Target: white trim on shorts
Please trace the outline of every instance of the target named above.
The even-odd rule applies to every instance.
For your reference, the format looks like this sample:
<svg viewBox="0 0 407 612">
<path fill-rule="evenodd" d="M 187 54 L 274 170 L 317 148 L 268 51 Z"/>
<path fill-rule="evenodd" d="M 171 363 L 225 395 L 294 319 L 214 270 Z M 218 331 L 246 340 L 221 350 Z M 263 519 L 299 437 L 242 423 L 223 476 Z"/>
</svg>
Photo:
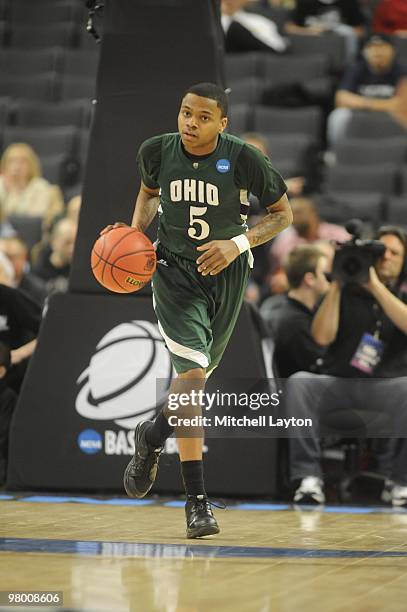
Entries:
<svg viewBox="0 0 407 612">
<path fill-rule="evenodd" d="M 196 363 L 203 368 L 207 368 L 209 364 L 209 360 L 205 354 L 201 352 L 182 345 L 169 337 L 165 332 L 160 322 L 157 317 L 158 328 L 170 352 L 180 357 Z M 153 306 L 155 311 L 155 297 L 153 293 Z"/>
</svg>

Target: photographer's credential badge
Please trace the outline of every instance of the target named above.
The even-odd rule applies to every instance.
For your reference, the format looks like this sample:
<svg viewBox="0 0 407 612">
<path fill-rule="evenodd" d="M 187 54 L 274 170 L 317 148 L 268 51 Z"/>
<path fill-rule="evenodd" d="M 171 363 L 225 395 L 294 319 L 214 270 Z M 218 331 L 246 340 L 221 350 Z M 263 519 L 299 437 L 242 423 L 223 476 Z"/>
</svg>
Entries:
<svg viewBox="0 0 407 612">
<path fill-rule="evenodd" d="M 354 367 L 367 374 L 372 374 L 375 368 L 380 362 L 384 348 L 383 342 L 378 338 L 377 334 L 373 335 L 368 333 L 364 333 L 353 357 L 350 363 Z"/>
</svg>

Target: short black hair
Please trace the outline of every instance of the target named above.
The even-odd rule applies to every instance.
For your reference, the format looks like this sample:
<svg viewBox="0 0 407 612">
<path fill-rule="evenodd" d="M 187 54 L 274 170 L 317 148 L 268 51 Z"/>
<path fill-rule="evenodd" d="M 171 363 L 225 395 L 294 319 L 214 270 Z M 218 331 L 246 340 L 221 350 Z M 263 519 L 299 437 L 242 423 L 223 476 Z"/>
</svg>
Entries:
<svg viewBox="0 0 407 612">
<path fill-rule="evenodd" d="M 227 96 L 224 90 L 219 86 L 213 83 L 207 82 L 203 82 L 191 86 L 183 93 L 183 98 L 189 93 L 195 94 L 195 95 L 215 100 L 217 103 L 217 105 L 220 109 L 222 118 L 227 116 L 228 110 L 228 101 Z"/>
<path fill-rule="evenodd" d="M 11 356 L 10 349 L 8 345 L 2 342 L 0 342 L 0 367 L 2 366 L 6 368 L 6 370 L 8 370 L 10 366 L 11 362 Z"/>
</svg>

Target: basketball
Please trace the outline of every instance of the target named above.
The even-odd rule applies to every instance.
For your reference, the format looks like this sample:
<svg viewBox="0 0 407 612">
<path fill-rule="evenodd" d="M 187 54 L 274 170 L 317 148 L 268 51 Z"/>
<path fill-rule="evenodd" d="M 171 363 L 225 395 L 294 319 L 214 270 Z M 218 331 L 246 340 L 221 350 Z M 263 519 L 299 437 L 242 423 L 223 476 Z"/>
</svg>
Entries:
<svg viewBox="0 0 407 612">
<path fill-rule="evenodd" d="M 116 293 L 132 293 L 139 290 L 149 282 L 156 268 L 156 255 L 153 245 L 147 236 L 134 228 L 128 227 L 117 227 L 99 237 L 94 244 L 91 255 L 91 269 L 98 282 L 107 289 Z"/>
</svg>

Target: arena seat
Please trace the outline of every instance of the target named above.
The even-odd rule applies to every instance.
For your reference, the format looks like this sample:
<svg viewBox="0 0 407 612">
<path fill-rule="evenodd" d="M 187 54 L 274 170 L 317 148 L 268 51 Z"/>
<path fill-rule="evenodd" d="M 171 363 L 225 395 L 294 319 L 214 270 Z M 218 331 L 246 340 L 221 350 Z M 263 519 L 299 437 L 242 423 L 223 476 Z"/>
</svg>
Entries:
<svg viewBox="0 0 407 612">
<path fill-rule="evenodd" d="M 362 166 L 355 167 L 355 166 L 337 164 L 326 169 L 324 185 L 325 192 L 334 192 L 339 193 L 344 192 L 353 192 L 378 193 L 384 195 L 388 195 L 395 194 L 396 184 L 397 167 L 393 164 L 386 164 Z"/>
<path fill-rule="evenodd" d="M 262 134 L 268 140 L 268 149 L 273 160 L 287 159 L 291 159 L 301 164 L 305 153 L 312 143 L 312 138 L 305 134 L 276 134 L 267 132 Z"/>
<path fill-rule="evenodd" d="M 0 19 L 0 47 L 4 47 L 2 46 L 6 44 L 6 34 L 8 31 L 7 26 L 6 28 L 6 23 Z"/>
<path fill-rule="evenodd" d="M 27 244 L 28 248 L 30 249 L 41 240 L 42 232 L 42 225 L 43 221 L 42 217 L 19 215 L 9 215 L 8 220 L 15 229 L 18 235 L 22 237 Z"/>
<path fill-rule="evenodd" d="M 55 96 L 56 77 L 55 73 L 47 72 L 31 76 L 22 77 L 14 76 L 0 76 L 0 91 L 5 92 L 12 98 L 23 99 L 40 100 L 44 102 L 49 102 L 54 100 Z"/>
<path fill-rule="evenodd" d="M 401 164 L 407 160 L 407 139 L 402 136 L 397 136 L 390 138 L 385 138 L 381 139 L 376 146 L 372 146 L 371 140 L 365 139 L 359 139 L 347 138 L 337 144 L 334 149 L 338 163 L 351 165 L 354 164 L 363 165 L 387 163 Z"/>
<path fill-rule="evenodd" d="M 253 127 L 254 131 L 267 132 L 271 132 L 275 134 L 304 134 L 310 136 L 316 141 L 320 140 L 322 125 L 322 110 L 318 107 L 302 107 L 293 109 L 277 108 L 273 108 L 261 106 L 256 106 L 254 110 Z"/>
<path fill-rule="evenodd" d="M 313 36 L 308 34 L 290 34 L 288 38 L 290 42 L 290 53 L 297 57 L 302 57 L 310 55 L 320 54 L 324 56 L 328 59 L 328 66 L 329 72 L 337 73 L 341 71 L 345 63 L 345 37 L 339 35 L 332 32 L 322 35 L 317 35 Z"/>
<path fill-rule="evenodd" d="M 0 20 L 4 20 L 7 16 L 7 12 L 9 7 L 9 3 L 8 0 L 0 0 Z"/>
<path fill-rule="evenodd" d="M 407 229 L 407 202 L 405 196 L 395 196 L 388 198 L 387 202 L 386 215 L 386 221 L 392 224 L 402 225 Z"/>
<path fill-rule="evenodd" d="M 234 104 L 230 106 L 228 116 L 228 131 L 238 135 L 243 133 L 252 129 L 252 110 L 249 104 Z"/>
<path fill-rule="evenodd" d="M 4 127 L 9 121 L 9 119 L 11 112 L 10 105 L 11 107 L 11 102 L 10 98 L 5 96 L 6 97 L 0 97 L 0 129 L 2 134 Z M 1 139 L 0 141 L 0 147 L 1 145 Z"/>
<path fill-rule="evenodd" d="M 59 88 L 59 97 L 61 101 L 76 99 L 86 99 L 90 100 L 95 98 L 96 90 L 96 74 L 91 78 L 87 77 L 65 76 L 62 79 Z"/>
<path fill-rule="evenodd" d="M 347 137 L 356 138 L 367 138 L 371 139 L 396 137 L 406 135 L 407 131 L 387 113 L 374 112 L 354 111 L 348 125 L 346 132 Z"/>
<path fill-rule="evenodd" d="M 297 57 L 284 56 L 282 57 L 276 57 L 270 54 L 264 54 L 263 63 L 263 71 L 262 75 L 266 81 L 271 84 L 299 82 L 305 82 L 317 78 L 328 75 L 328 59 L 323 55 L 313 55 Z"/>
<path fill-rule="evenodd" d="M 28 54 L 26 49 L 7 48 L 3 50 L 0 55 L 0 70 L 2 75 L 11 76 L 33 76 L 37 73 L 46 73 L 54 72 L 57 68 L 60 55 L 60 48 L 55 47 L 40 49 L 32 49 Z"/>
<path fill-rule="evenodd" d="M 77 29 L 76 25 L 72 23 L 58 23 L 51 26 L 34 26 L 14 24 L 10 32 L 10 46 L 27 49 L 28 48 L 36 48 L 56 46 L 75 46 L 76 43 Z"/>
<path fill-rule="evenodd" d="M 230 104 L 245 104 L 254 105 L 260 103 L 263 89 L 263 80 L 257 77 L 252 77 L 233 82 L 228 83 L 232 92 L 229 94 Z"/>
<path fill-rule="evenodd" d="M 78 128 L 89 127 L 91 111 L 91 103 L 85 100 L 70 100 L 57 103 L 46 103 L 27 101 L 20 101 L 15 103 L 12 108 L 13 124 L 17 126 L 32 127 L 74 126 Z"/>
<path fill-rule="evenodd" d="M 318 209 L 320 216 L 328 222 L 344 224 L 351 218 L 358 218 L 367 223 L 377 226 L 384 220 L 385 200 L 381 194 L 373 192 L 360 193 L 350 192 L 339 192 L 331 191 L 325 193 L 320 199 Z"/>
<path fill-rule="evenodd" d="M 64 165 L 66 161 L 66 156 L 63 154 L 56 154 L 48 156 L 42 156 L 40 162 L 41 160 L 42 175 L 51 183 L 60 185 L 62 188 L 64 181 Z"/>
<path fill-rule="evenodd" d="M 405 65 L 407 64 L 407 38 L 400 36 L 394 36 L 393 38 L 394 44 L 398 53 L 401 63 Z"/>
<path fill-rule="evenodd" d="M 236 81 L 250 77 L 260 76 L 260 65 L 262 61 L 263 53 L 253 52 L 238 54 L 229 54 L 225 55 L 225 69 L 226 83 L 228 84 L 231 82 Z"/>
<path fill-rule="evenodd" d="M 3 145 L 6 146 L 16 142 L 24 142 L 30 144 L 40 157 L 57 154 L 73 155 L 76 151 L 78 139 L 78 130 L 72 127 L 36 128 L 29 128 L 17 126 L 7 126 L 4 131 L 4 140 Z"/>
<path fill-rule="evenodd" d="M 53 27 L 61 22 L 75 22 L 82 13 L 78 4 L 67 1 L 42 2 L 41 0 L 36 0 L 32 2 L 13 0 L 10 7 L 9 18 L 12 23 L 29 24 L 39 24 L 43 25 L 47 24 Z"/>
</svg>

